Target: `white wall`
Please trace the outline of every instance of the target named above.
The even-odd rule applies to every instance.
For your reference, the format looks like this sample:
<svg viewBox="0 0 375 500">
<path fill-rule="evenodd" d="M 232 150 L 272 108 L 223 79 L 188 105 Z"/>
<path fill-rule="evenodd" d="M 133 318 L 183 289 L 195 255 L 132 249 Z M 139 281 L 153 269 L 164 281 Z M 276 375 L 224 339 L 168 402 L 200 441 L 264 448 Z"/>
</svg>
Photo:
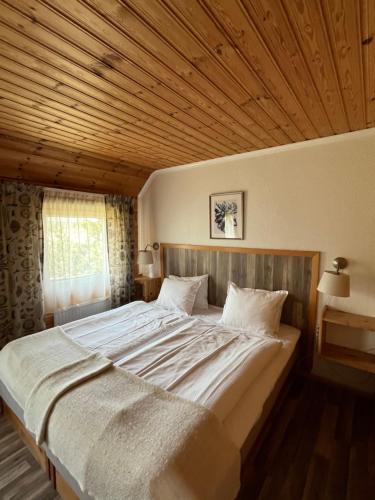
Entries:
<svg viewBox="0 0 375 500">
<path fill-rule="evenodd" d="M 351 297 L 347 299 L 331 298 L 330 305 L 348 311 L 375 316 L 375 129 L 363 131 L 214 160 L 203 162 L 192 167 L 181 167 L 159 171 L 150 181 L 139 197 L 139 226 L 140 244 L 154 241 L 180 243 L 228 245 L 249 247 L 321 250 L 321 271 L 330 267 L 333 257 L 344 256 L 349 260 L 348 272 L 351 277 Z M 208 202 L 210 193 L 245 190 L 245 237 L 244 241 L 209 240 Z M 363 374 L 324 363 L 316 363 L 315 371 L 325 375 L 328 371 L 331 378 L 362 386 L 372 384 L 375 389 L 375 381 Z M 360 342 L 368 348 L 375 347 L 375 332 L 371 341 L 359 337 Z M 327 297 L 320 297 L 320 306 L 327 301 Z M 347 342 L 357 342 L 352 335 Z"/>
</svg>

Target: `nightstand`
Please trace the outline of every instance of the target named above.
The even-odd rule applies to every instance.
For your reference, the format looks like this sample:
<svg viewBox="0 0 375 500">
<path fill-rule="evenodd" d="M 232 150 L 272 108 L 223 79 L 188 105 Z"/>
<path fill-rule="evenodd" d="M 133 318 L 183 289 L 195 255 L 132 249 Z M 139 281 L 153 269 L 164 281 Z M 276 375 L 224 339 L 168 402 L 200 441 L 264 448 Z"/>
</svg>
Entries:
<svg viewBox="0 0 375 500">
<path fill-rule="evenodd" d="M 319 353 L 324 359 L 371 373 L 375 373 L 375 355 L 358 350 L 330 343 L 326 341 L 327 335 L 327 326 L 330 324 L 370 331 L 375 333 L 375 317 L 354 314 L 341 311 L 331 308 L 325 307 L 322 314 L 321 328 L 319 333 L 318 350 Z"/>
<path fill-rule="evenodd" d="M 138 300 L 142 300 L 146 302 L 149 302 L 157 299 L 161 286 L 161 277 L 153 277 L 153 278 L 145 276 L 140 275 L 135 278 L 136 290 L 136 296 Z"/>
</svg>

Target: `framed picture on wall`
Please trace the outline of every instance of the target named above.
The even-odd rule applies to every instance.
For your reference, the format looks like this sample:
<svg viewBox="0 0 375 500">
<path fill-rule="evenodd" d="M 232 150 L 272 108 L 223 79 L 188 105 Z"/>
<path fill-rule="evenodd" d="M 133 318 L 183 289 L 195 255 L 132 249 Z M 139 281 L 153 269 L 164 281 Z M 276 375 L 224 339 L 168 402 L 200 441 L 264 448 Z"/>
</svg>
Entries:
<svg viewBox="0 0 375 500">
<path fill-rule="evenodd" d="M 210 195 L 210 239 L 244 239 L 244 216 L 243 212 L 244 198 L 244 191 L 239 192 L 217 193 Z"/>
</svg>

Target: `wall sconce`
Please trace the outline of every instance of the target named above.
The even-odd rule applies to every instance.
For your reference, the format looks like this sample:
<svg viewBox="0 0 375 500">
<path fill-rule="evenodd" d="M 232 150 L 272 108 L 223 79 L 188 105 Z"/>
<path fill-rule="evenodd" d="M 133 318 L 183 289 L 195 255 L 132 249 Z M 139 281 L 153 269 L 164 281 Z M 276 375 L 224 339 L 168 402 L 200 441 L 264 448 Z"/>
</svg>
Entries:
<svg viewBox="0 0 375 500">
<path fill-rule="evenodd" d="M 317 290 L 322 293 L 338 297 L 350 297 L 350 275 L 343 273 L 339 271 L 347 267 L 348 263 L 346 259 L 342 257 L 338 257 L 333 260 L 332 264 L 336 271 L 324 271 L 318 286 Z"/>
<path fill-rule="evenodd" d="M 152 250 L 148 250 L 149 247 L 155 251 L 159 249 L 159 243 L 156 242 L 151 245 L 152 244 L 147 244 L 144 250 L 139 250 L 138 253 L 137 263 L 140 265 L 149 265 L 153 264 L 153 257 Z"/>
</svg>

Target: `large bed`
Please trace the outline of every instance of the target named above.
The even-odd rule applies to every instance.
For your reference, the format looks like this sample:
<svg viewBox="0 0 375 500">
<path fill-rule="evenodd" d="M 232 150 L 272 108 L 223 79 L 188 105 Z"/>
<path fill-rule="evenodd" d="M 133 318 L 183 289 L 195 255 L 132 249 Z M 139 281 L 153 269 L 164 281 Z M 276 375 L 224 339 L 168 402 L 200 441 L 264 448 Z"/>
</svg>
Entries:
<svg viewBox="0 0 375 500">
<path fill-rule="evenodd" d="M 274 405 L 292 368 L 298 361 L 300 369 L 308 369 L 311 361 L 313 338 L 313 324 L 316 312 L 316 284 L 318 272 L 319 254 L 315 252 L 240 249 L 168 244 L 162 246 L 161 258 L 163 274 L 196 275 L 207 272 L 210 277 L 209 299 L 211 304 L 206 311 L 194 311 L 191 317 L 164 308 L 155 303 L 133 302 L 120 308 L 64 325 L 63 330 L 70 340 L 88 351 L 102 355 L 116 367 L 139 377 L 147 382 L 181 398 L 198 404 L 213 413 L 230 440 L 241 453 L 243 458 L 249 453 Z M 235 279 L 242 286 L 273 289 L 282 288 L 289 290 L 289 301 L 285 306 L 278 338 L 265 338 L 250 329 L 246 331 L 224 327 L 218 323 L 222 315 L 226 283 L 230 279 Z M 0 369 L 0 390 L 6 414 L 11 418 L 29 444 L 61 495 L 66 498 L 91 498 L 87 491 L 83 491 L 73 474 L 45 442 L 40 446 L 34 445 L 33 438 L 24 426 L 25 396 L 28 382 L 23 372 L 22 361 L 12 358 L 12 374 Z"/>
</svg>

